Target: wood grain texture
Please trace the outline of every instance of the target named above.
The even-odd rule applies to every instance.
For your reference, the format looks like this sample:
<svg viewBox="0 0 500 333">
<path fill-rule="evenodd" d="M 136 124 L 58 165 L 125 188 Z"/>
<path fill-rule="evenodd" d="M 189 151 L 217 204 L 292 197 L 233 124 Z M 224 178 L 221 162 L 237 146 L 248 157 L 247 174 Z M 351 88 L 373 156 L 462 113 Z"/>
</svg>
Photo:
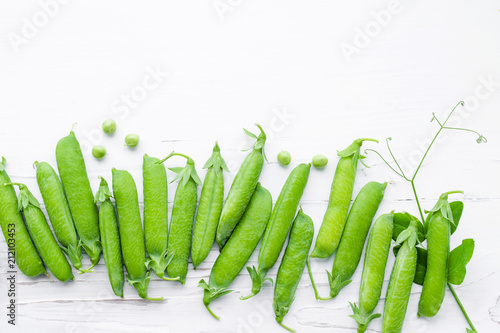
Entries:
<svg viewBox="0 0 500 333">
<path fill-rule="evenodd" d="M 429 122 L 433 111 L 441 120 L 460 99 L 466 102 L 453 119 L 453 125 L 476 129 L 489 139 L 487 144 L 477 145 L 472 133 L 445 132 L 425 162 L 416 183 L 423 207 L 430 210 L 441 193 L 461 188 L 465 207 L 460 226 L 452 238 L 452 249 L 464 238 L 474 238 L 477 245 L 464 282 L 456 290 L 479 332 L 494 332 L 500 330 L 500 225 L 498 221 L 500 202 L 500 144 L 500 73 L 498 66 L 500 47 L 498 4 L 494 1 L 465 2 L 400 1 L 395 14 L 389 15 L 383 25 L 377 21 L 389 8 L 390 1 L 245 1 L 213 0 L 196 3 L 158 0 L 141 3 L 130 1 L 73 1 L 66 3 L 32 1 L 0 3 L 0 154 L 7 158 L 7 170 L 12 180 L 26 183 L 40 201 L 32 162 L 45 160 L 55 167 L 55 144 L 77 123 L 74 130 L 82 146 L 93 192 L 99 187 L 98 174 L 111 180 L 111 168 L 126 169 L 133 175 L 142 201 L 142 154 L 163 158 L 173 150 L 194 157 L 201 179 L 206 173 L 200 168 L 210 155 L 215 139 L 232 173 L 225 174 L 226 194 L 251 142 L 242 131 L 242 126 L 256 133 L 255 122 L 262 124 L 269 134 L 265 150 L 270 162 L 264 166 L 260 181 L 276 199 L 290 171 L 300 162 L 309 162 L 314 154 L 325 154 L 331 162 L 322 170 L 312 170 L 300 205 L 313 220 L 317 234 L 325 211 L 337 159 L 336 152 L 360 137 L 393 138 L 392 144 L 405 172 L 411 173 L 438 126 Z M 235 292 L 210 304 L 221 319 L 218 323 L 204 309 L 199 279 L 207 279 L 218 252 L 216 246 L 196 271 L 190 266 L 185 286 L 152 278 L 149 295 L 166 297 L 162 302 L 141 301 L 131 286 L 125 285 L 123 300 L 113 295 L 102 259 L 92 274 L 77 275 L 74 282 L 62 283 L 51 277 L 28 278 L 17 273 L 17 326 L 7 325 L 7 248 L 3 237 L 0 241 L 0 332 L 274 332 L 282 330 L 275 322 L 272 307 L 273 288 L 267 283 L 257 297 L 244 302 L 237 298 L 250 292 L 251 282 L 246 270 L 231 285 Z M 357 301 L 361 270 L 359 266 L 351 283 L 333 301 L 317 302 L 306 274 L 301 279 L 294 303 L 284 322 L 300 332 L 356 332 L 348 301 Z M 371 168 L 359 167 L 354 190 L 355 196 L 367 181 L 392 181 L 377 215 L 394 210 L 417 213 L 410 186 L 396 177 L 372 152 L 365 161 Z M 415 317 L 421 287 L 413 286 L 404 332 L 464 332 L 466 323 L 448 290 L 438 316 L 428 319 Z M 325 269 L 331 269 L 333 259 L 311 261 L 321 295 L 329 293 Z M 114 135 L 108 136 L 99 131 L 102 119 L 113 117 L 119 125 Z M 94 144 L 104 144 L 109 154 L 101 161 L 93 159 L 89 151 Z M 292 154 L 292 164 L 284 168 L 276 162 L 276 154 L 284 148 Z M 122 145 L 127 133 L 138 133 L 142 140 L 134 150 Z M 343 44 L 355 45 L 359 51 L 347 60 L 341 49 Z M 359 31 L 373 29 L 364 44 L 359 41 Z M 377 148 L 388 155 L 383 144 L 366 143 L 363 148 Z M 380 318 L 370 325 L 371 332 L 381 332 Z M 169 184 L 169 201 L 171 206 L 177 184 Z M 170 159 L 165 166 L 182 166 L 185 161 Z M 383 295 L 394 259 L 390 254 Z M 257 250 L 248 264 L 257 265 Z M 88 256 L 84 256 L 83 267 L 91 265 Z M 267 275 L 275 279 L 277 265 Z M 220 3 L 229 5 L 221 16 Z M 30 34 L 28 25 L 37 24 Z M 382 300 L 376 310 L 382 312 Z M 170 181 L 175 175 L 168 171 Z"/>
</svg>

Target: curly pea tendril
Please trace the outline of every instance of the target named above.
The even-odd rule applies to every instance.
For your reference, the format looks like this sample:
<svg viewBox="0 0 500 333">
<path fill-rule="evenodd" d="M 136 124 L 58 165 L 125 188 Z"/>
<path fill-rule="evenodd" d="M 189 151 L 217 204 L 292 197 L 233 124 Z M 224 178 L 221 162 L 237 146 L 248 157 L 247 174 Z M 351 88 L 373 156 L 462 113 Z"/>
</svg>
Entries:
<svg viewBox="0 0 500 333">
<path fill-rule="evenodd" d="M 369 152 L 375 152 L 389 168 L 398 175 L 411 184 L 413 192 L 422 222 L 425 221 L 415 186 L 415 179 L 424 161 L 437 138 L 443 130 L 450 130 L 465 131 L 473 133 L 478 136 L 476 140 L 478 144 L 487 142 L 487 139 L 483 135 L 476 131 L 471 129 L 446 126 L 448 121 L 456 109 L 460 106 L 464 106 L 464 101 L 459 101 L 448 115 L 444 122 L 441 122 L 433 112 L 432 115 L 431 122 L 436 121 L 440 127 L 429 145 L 415 171 L 411 178 L 407 177 L 391 150 L 389 142 L 393 139 L 389 136 L 386 140 L 387 149 L 396 167 L 394 167 L 377 151 L 373 149 L 365 149 L 365 155 Z M 450 283 L 448 283 L 448 286 L 467 321 L 471 329 L 467 329 L 467 332 L 477 332 L 465 309 Z"/>
</svg>

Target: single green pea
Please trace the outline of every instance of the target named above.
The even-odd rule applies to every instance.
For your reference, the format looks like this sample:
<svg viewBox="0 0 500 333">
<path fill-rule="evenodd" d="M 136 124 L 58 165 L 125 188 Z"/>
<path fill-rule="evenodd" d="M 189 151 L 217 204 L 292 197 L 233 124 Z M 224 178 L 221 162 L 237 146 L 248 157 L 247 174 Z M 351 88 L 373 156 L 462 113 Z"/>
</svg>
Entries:
<svg viewBox="0 0 500 333">
<path fill-rule="evenodd" d="M 102 127 L 103 132 L 107 134 L 113 134 L 116 130 L 116 123 L 113 119 L 109 118 L 103 122 Z"/>
<path fill-rule="evenodd" d="M 289 152 L 287 151 L 283 151 L 283 150 L 279 152 L 277 157 L 278 161 L 282 166 L 286 166 L 290 164 L 291 160 L 291 156 Z"/>
<path fill-rule="evenodd" d="M 328 158 L 324 155 L 317 155 L 313 157 L 312 161 L 312 165 L 316 168 L 320 168 L 325 167 L 328 163 Z"/>
<path fill-rule="evenodd" d="M 106 149 L 104 146 L 100 145 L 97 145 L 92 148 L 92 154 L 94 158 L 98 159 L 102 159 L 106 154 Z"/>
<path fill-rule="evenodd" d="M 125 142 L 126 146 L 131 147 L 135 147 L 138 145 L 139 141 L 139 135 L 135 134 L 128 134 L 125 138 Z"/>
</svg>

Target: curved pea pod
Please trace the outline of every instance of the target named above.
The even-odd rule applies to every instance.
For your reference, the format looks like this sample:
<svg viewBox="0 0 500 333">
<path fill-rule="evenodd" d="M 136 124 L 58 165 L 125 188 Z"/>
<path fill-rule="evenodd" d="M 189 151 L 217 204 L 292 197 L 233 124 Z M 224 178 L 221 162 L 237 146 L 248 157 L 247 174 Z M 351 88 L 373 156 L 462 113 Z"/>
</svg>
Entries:
<svg viewBox="0 0 500 333">
<path fill-rule="evenodd" d="M 365 332 L 369 324 L 372 320 L 381 316 L 379 313 L 372 314 L 376 307 L 380 299 L 388 256 L 389 254 L 394 225 L 393 220 L 394 212 L 381 215 L 375 222 L 370 233 L 366 249 L 359 294 L 359 300 L 358 305 L 350 304 L 354 314 L 350 316 L 358 322 L 358 333 Z"/>
<path fill-rule="evenodd" d="M 40 257 L 30 237 L 21 213 L 18 209 L 18 202 L 15 191 L 12 185 L 3 185 L 11 181 L 5 169 L 6 160 L 3 156 L 0 165 L 0 225 L 9 251 L 14 257 L 16 263 L 21 272 L 27 276 L 32 277 L 42 274 L 46 274 L 46 270 Z"/>
<path fill-rule="evenodd" d="M 383 198 L 387 183 L 369 182 L 361 189 L 354 202 L 348 216 L 345 228 L 333 264 L 332 272 L 327 272 L 330 286 L 330 298 L 336 297 L 341 289 L 350 283 L 350 279 L 354 273 L 359 263 L 367 236 L 374 217 Z"/>
<path fill-rule="evenodd" d="M 11 183 L 8 185 L 16 185 L 20 188 L 18 210 L 23 212 L 29 232 L 38 251 L 43 261 L 47 267 L 58 280 L 63 281 L 67 281 L 74 278 L 71 267 L 66 258 L 62 250 L 59 246 L 48 224 L 44 214 L 39 207 L 39 203 L 36 199 L 24 184 L 16 183 Z"/>
<path fill-rule="evenodd" d="M 250 202 L 245 212 L 228 241 L 217 258 L 212 268 L 208 286 L 204 280 L 199 281 L 199 287 L 204 288 L 204 295 L 203 302 L 209 312 L 217 319 L 220 319 L 209 309 L 209 304 L 214 300 L 232 291 L 227 289 L 244 267 L 257 246 L 264 232 L 270 216 L 272 208 L 272 197 L 268 190 L 263 187 L 258 183 Z"/>
<path fill-rule="evenodd" d="M 442 194 L 434 207 L 430 212 L 424 226 L 425 227 L 427 243 L 427 266 L 418 309 L 418 316 L 432 317 L 438 313 L 444 298 L 447 284 L 448 266 L 448 259 L 450 251 L 450 241 L 451 225 L 454 224 L 453 215 L 448 199 L 448 194 L 459 193 L 464 193 L 461 191 L 450 191 Z"/>
<path fill-rule="evenodd" d="M 36 170 L 36 179 L 51 223 L 55 234 L 61 246 L 61 248 L 68 257 L 75 268 L 81 272 L 88 272 L 88 270 L 82 270 L 81 259 L 82 261 L 81 245 L 79 247 L 77 235 L 67 200 L 61 183 L 53 168 L 47 162 L 35 162 Z"/>
<path fill-rule="evenodd" d="M 165 280 L 173 280 L 165 277 L 165 271 L 172 257 L 171 254 L 167 254 L 168 232 L 168 185 L 165 167 L 158 158 L 149 157 L 146 153 L 143 158 L 143 184 L 144 206 L 144 228 L 145 244 L 149 257 L 146 261 L 147 266 L 155 271 L 156 275 Z"/>
<path fill-rule="evenodd" d="M 121 244 L 123 259 L 127 272 L 127 280 L 138 292 L 139 296 L 144 299 L 155 300 L 160 300 L 163 298 L 149 298 L 147 291 L 150 279 L 150 273 L 147 269 L 146 264 L 146 256 L 142 226 L 136 185 L 130 173 L 124 170 L 119 170 L 112 168 L 112 184 L 119 224 L 119 233 Z"/>
<path fill-rule="evenodd" d="M 247 299 L 259 293 L 267 273 L 275 264 L 281 252 L 294 219 L 297 208 L 308 180 L 311 165 L 302 163 L 293 169 L 285 183 L 277 200 L 273 209 L 263 240 L 259 253 L 258 262 L 258 269 L 247 267 L 249 273 L 252 280 L 252 290 L 251 294 L 240 299 Z"/>
<path fill-rule="evenodd" d="M 216 241 L 221 249 L 229 238 L 231 234 L 244 212 L 251 198 L 261 173 L 265 157 L 264 148 L 266 136 L 260 125 L 256 124 L 261 132 L 258 137 L 245 129 L 246 134 L 256 140 L 252 148 L 252 152 L 245 158 L 232 184 L 225 202 L 223 206 L 216 234 Z"/>
<path fill-rule="evenodd" d="M 282 261 L 278 271 L 274 295 L 273 306 L 275 313 L 276 321 L 285 328 L 293 332 L 293 330 L 283 324 L 283 318 L 288 312 L 292 304 L 296 290 L 302 276 L 306 263 L 314 235 L 314 227 L 312 219 L 300 209 L 293 223 L 288 244 Z"/>
<path fill-rule="evenodd" d="M 120 243 L 120 239 L 115 208 L 110 199 L 112 195 L 107 183 L 104 178 L 100 177 L 101 181 L 100 186 L 95 196 L 95 201 L 100 202 L 99 215 L 99 222 L 102 248 L 104 260 L 108 271 L 108 277 L 113 291 L 116 296 L 123 297 L 124 276 L 122 254 Z"/>
<path fill-rule="evenodd" d="M 406 313 L 417 264 L 417 251 L 415 246 L 417 239 L 417 226 L 414 220 L 410 226 L 398 236 L 395 246 L 402 244 L 397 254 L 390 278 L 385 301 L 382 326 L 382 332 L 387 333 L 398 333 L 402 331 L 404 320 Z"/>
<path fill-rule="evenodd" d="M 208 169 L 204 180 L 194 227 L 192 244 L 191 257 L 194 268 L 198 267 L 207 257 L 213 245 L 218 224 L 222 209 L 224 192 L 224 187 L 223 170 L 229 171 L 220 153 L 220 149 L 216 141 L 213 153 L 203 168 Z"/>
<path fill-rule="evenodd" d="M 92 264 L 89 270 L 95 266 L 99 261 L 102 248 L 100 243 L 99 224 L 98 209 L 94 202 L 94 198 L 89 181 L 83 156 L 79 143 L 72 130 L 69 135 L 59 140 L 56 147 L 56 155 L 57 165 L 62 184 L 66 195 L 73 220 L 82 246 L 91 259 Z"/>
<path fill-rule="evenodd" d="M 168 274 L 171 278 L 176 278 L 183 284 L 185 283 L 188 270 L 188 263 L 191 246 L 191 238 L 197 203 L 197 185 L 201 185 L 201 181 L 196 172 L 194 160 L 185 155 L 172 152 L 169 156 L 159 162 L 162 163 L 173 156 L 181 156 L 187 159 L 185 167 L 169 168 L 173 171 L 177 173 L 177 176 L 173 181 L 180 179 L 175 195 L 172 212 L 168 242 L 168 253 L 172 255 L 171 260 L 166 269 Z"/>
<path fill-rule="evenodd" d="M 340 159 L 337 165 L 333 181 L 327 210 L 325 213 L 323 221 L 317 236 L 315 246 L 313 251 L 310 257 L 325 258 L 331 256 L 338 247 L 343 231 L 345 225 L 352 196 L 357 168 L 358 160 L 364 158 L 360 153 L 360 149 L 364 140 L 378 142 L 377 140 L 371 139 L 357 139 L 348 147 L 342 151 L 338 152 Z"/>
</svg>

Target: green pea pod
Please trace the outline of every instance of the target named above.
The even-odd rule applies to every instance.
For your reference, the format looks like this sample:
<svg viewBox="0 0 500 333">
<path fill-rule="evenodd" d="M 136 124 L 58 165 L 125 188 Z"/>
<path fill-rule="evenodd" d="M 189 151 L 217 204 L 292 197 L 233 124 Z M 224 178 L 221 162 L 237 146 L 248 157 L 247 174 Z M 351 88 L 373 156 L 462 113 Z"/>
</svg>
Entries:
<svg viewBox="0 0 500 333">
<path fill-rule="evenodd" d="M 188 263 L 191 246 L 191 241 L 193 225 L 197 203 L 197 185 L 201 185 L 201 181 L 196 173 L 194 160 L 185 155 L 172 152 L 169 156 L 159 162 L 162 163 L 173 156 L 181 156 L 187 159 L 185 167 L 170 168 L 170 170 L 177 173 L 177 177 L 173 181 L 180 179 L 175 195 L 172 212 L 168 242 L 168 252 L 173 256 L 167 267 L 167 273 L 172 278 L 179 278 L 178 281 L 185 285 L 188 268 Z"/>
<path fill-rule="evenodd" d="M 300 209 L 293 223 L 288 244 L 277 275 L 274 295 L 273 306 L 275 313 L 276 321 L 282 326 L 288 330 L 295 332 L 283 324 L 283 318 L 288 312 L 292 304 L 296 290 L 302 276 L 306 263 L 314 235 L 314 227 L 312 219 Z"/>
<path fill-rule="evenodd" d="M 342 151 L 338 152 L 337 156 L 341 157 L 337 165 L 333 181 L 327 210 L 317 236 L 315 246 L 313 251 L 310 257 L 326 258 L 332 255 L 338 246 L 344 229 L 352 196 L 356 173 L 358 160 L 365 158 L 360 153 L 360 149 L 363 141 L 371 141 L 378 142 L 377 140 L 371 139 L 357 139 L 348 147 Z"/>
<path fill-rule="evenodd" d="M 400 333 L 402 329 L 415 274 L 417 262 L 417 251 L 415 245 L 417 241 L 417 223 L 413 220 L 408 228 L 398 236 L 395 246 L 403 244 L 397 254 L 390 278 L 385 301 L 382 326 L 382 332 L 387 333 Z"/>
<path fill-rule="evenodd" d="M 101 240 L 104 260 L 108 271 L 108 276 L 112 289 L 116 296 L 123 297 L 124 276 L 122 254 L 120 243 L 120 239 L 115 209 L 113 204 L 110 199 L 112 195 L 107 183 L 103 177 L 98 177 L 101 179 L 100 186 L 95 196 L 96 203 L 100 201 L 99 216 L 99 221 Z"/>
<path fill-rule="evenodd" d="M 17 185 L 20 191 L 19 198 L 18 209 L 23 212 L 30 234 L 37 249 L 43 261 L 47 267 L 58 280 L 63 281 L 67 281 L 74 278 L 71 267 L 66 258 L 62 250 L 59 246 L 48 224 L 44 214 L 39 207 L 39 203 L 36 199 L 24 184 L 16 183 L 8 183 L 8 185 Z"/>
<path fill-rule="evenodd" d="M 75 268 L 81 272 L 88 272 L 88 270 L 82 270 L 81 259 L 82 261 L 81 245 L 79 247 L 77 235 L 67 200 L 61 183 L 53 168 L 47 162 L 35 162 L 37 182 L 51 223 L 57 239 L 61 245 L 61 248 L 68 257 Z"/>
<path fill-rule="evenodd" d="M 94 198 L 89 181 L 83 156 L 79 143 L 72 130 L 69 135 L 59 140 L 56 147 L 56 159 L 60 177 L 78 235 L 80 238 L 81 245 L 90 257 L 92 264 L 88 271 L 95 266 L 99 261 L 102 248 L 100 243 L 99 226 L 98 209 L 94 202 Z"/>
<path fill-rule="evenodd" d="M 11 181 L 5 169 L 6 160 L 3 156 L 0 165 L 0 225 L 9 251 L 14 257 L 15 262 L 19 268 L 26 276 L 33 277 L 42 274 L 46 274 L 46 270 L 40 257 L 31 239 L 20 211 L 18 209 L 18 202 L 15 191 L 12 185 L 3 185 Z M 15 267 L 8 265 L 12 269 Z"/>
<path fill-rule="evenodd" d="M 147 290 L 150 280 L 150 273 L 147 269 L 146 264 L 146 256 L 142 226 L 136 185 L 130 173 L 124 170 L 119 170 L 112 168 L 112 184 L 119 224 L 119 233 L 121 244 L 123 259 L 127 272 L 127 280 L 138 292 L 139 296 L 144 299 L 153 300 L 161 300 L 164 298 L 149 298 Z"/>
<path fill-rule="evenodd" d="M 249 273 L 252 280 L 252 290 L 251 294 L 240 299 L 248 299 L 259 293 L 267 273 L 273 266 L 276 262 L 281 252 L 287 236 L 290 230 L 298 206 L 307 182 L 311 166 L 311 164 L 302 163 L 292 170 L 282 189 L 274 208 L 264 235 L 263 241 L 259 252 L 258 265 L 258 269 L 247 267 Z"/>
<path fill-rule="evenodd" d="M 340 290 L 351 282 L 350 279 L 354 273 L 359 263 L 367 236 L 374 217 L 383 198 L 387 183 L 369 182 L 361 189 L 354 202 L 348 216 L 346 224 L 333 264 L 332 272 L 327 272 L 330 286 L 330 297 L 333 298 L 337 296 Z"/>
<path fill-rule="evenodd" d="M 461 191 L 450 191 L 442 194 L 434 207 L 430 212 L 425 224 L 427 244 L 427 267 L 419 303 L 418 312 L 418 316 L 432 317 L 436 315 L 440 308 L 444 298 L 447 283 L 448 267 L 448 259 L 450 251 L 450 243 L 451 225 L 454 224 L 453 215 L 448 199 L 448 194 L 459 193 L 464 193 Z"/>
<path fill-rule="evenodd" d="M 199 281 L 199 287 L 204 288 L 204 295 L 203 302 L 209 312 L 217 319 L 220 319 L 209 309 L 209 304 L 214 300 L 232 291 L 233 290 L 226 290 L 242 270 L 257 246 L 264 232 L 270 216 L 272 208 L 272 197 L 268 190 L 263 187 L 258 183 L 250 202 L 245 212 L 228 241 L 217 258 L 212 268 L 208 286 L 204 280 Z"/>
<path fill-rule="evenodd" d="M 171 253 L 167 255 L 168 231 L 168 185 L 166 172 L 164 164 L 159 163 L 159 158 L 149 157 L 146 153 L 143 158 L 143 184 L 144 206 L 144 226 L 145 244 L 149 257 L 146 261 L 147 266 L 155 271 L 157 276 L 165 280 L 173 280 L 165 276 L 165 271 L 172 257 Z"/>
<path fill-rule="evenodd" d="M 366 250 L 360 287 L 358 305 L 350 304 L 354 314 L 350 316 L 358 322 L 358 333 L 364 333 L 372 320 L 381 316 L 379 313 L 372 314 L 376 307 L 380 299 L 391 242 L 394 227 L 393 220 L 394 212 L 382 215 L 376 220 L 370 233 Z"/>
<path fill-rule="evenodd" d="M 266 136 L 261 126 L 256 124 L 261 132 L 258 137 L 245 129 L 245 133 L 257 141 L 251 149 L 253 150 L 244 160 L 232 184 L 225 202 L 223 206 L 217 230 L 216 237 L 217 243 L 221 249 L 229 238 L 233 230 L 241 218 L 252 196 L 261 173 L 265 157 L 264 148 Z"/>
<path fill-rule="evenodd" d="M 205 259 L 208 255 L 213 245 L 218 224 L 222 209 L 223 202 L 224 188 L 223 170 L 229 171 L 220 153 L 220 149 L 216 141 L 213 153 L 203 168 L 208 169 L 204 181 L 195 222 L 193 234 L 191 257 L 194 268 L 198 267 Z"/>
</svg>

